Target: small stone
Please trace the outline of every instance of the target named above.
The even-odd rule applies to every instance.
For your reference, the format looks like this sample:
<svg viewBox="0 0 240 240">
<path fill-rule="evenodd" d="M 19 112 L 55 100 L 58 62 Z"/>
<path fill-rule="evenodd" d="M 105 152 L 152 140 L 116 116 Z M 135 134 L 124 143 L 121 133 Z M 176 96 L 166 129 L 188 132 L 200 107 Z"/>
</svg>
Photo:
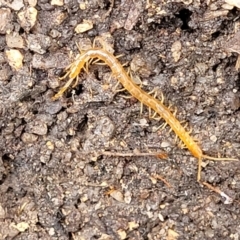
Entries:
<svg viewBox="0 0 240 240">
<path fill-rule="evenodd" d="M 158 216 L 159 220 L 163 222 L 164 222 L 164 218 L 162 214 L 159 213 Z"/>
<path fill-rule="evenodd" d="M 86 3 L 84 2 L 80 2 L 79 6 L 81 10 L 85 10 L 86 8 Z"/>
<path fill-rule="evenodd" d="M 11 31 L 12 27 L 11 20 L 12 22 L 12 17 L 11 10 L 7 8 L 4 8 L 0 9 L 0 34 L 5 34 L 10 31 Z"/>
<path fill-rule="evenodd" d="M 4 219 L 5 217 L 5 212 L 4 208 L 0 205 L 0 219 Z"/>
<path fill-rule="evenodd" d="M 168 142 L 162 142 L 161 145 L 162 148 L 165 148 L 170 146 L 170 143 Z"/>
<path fill-rule="evenodd" d="M 213 134 L 210 138 L 211 141 L 215 143 L 217 141 L 217 137 L 214 135 Z"/>
<path fill-rule="evenodd" d="M 50 46 L 51 44 L 51 38 L 45 35 L 41 34 L 29 34 L 28 37 L 28 48 L 33 51 L 40 54 L 44 54 Z"/>
<path fill-rule="evenodd" d="M 125 203 L 130 204 L 132 199 L 132 195 L 130 191 L 126 191 L 124 195 L 124 199 Z"/>
<path fill-rule="evenodd" d="M 12 0 L 14 1 L 10 1 L 8 2 L 12 2 L 7 4 L 8 6 L 9 7 L 15 11 L 19 11 L 20 9 L 24 7 L 24 5 L 23 0 Z"/>
<path fill-rule="evenodd" d="M 225 0 L 226 3 L 233 6 L 240 8 L 240 0 Z"/>
<path fill-rule="evenodd" d="M 64 5 L 64 1 L 62 0 L 51 0 L 51 5 L 62 6 Z"/>
<path fill-rule="evenodd" d="M 46 135 L 47 131 L 48 131 L 47 124 L 43 122 L 40 120 L 35 120 L 35 121 L 28 124 L 28 129 L 29 127 L 30 132 L 38 135 Z"/>
<path fill-rule="evenodd" d="M 21 69 L 23 65 L 22 63 L 23 59 L 23 56 L 19 50 L 11 49 L 6 51 L 6 55 L 9 61 L 9 65 L 17 71 Z"/>
<path fill-rule="evenodd" d="M 54 150 L 54 145 L 51 141 L 47 141 L 47 143 L 46 144 L 49 150 Z"/>
<path fill-rule="evenodd" d="M 13 224 L 12 226 L 18 230 L 19 232 L 23 232 L 27 230 L 29 228 L 29 224 L 26 222 L 21 222 L 16 225 Z"/>
<path fill-rule="evenodd" d="M 117 232 L 119 236 L 120 239 L 122 240 L 126 239 L 127 235 L 125 231 L 123 229 L 119 229 Z"/>
<path fill-rule="evenodd" d="M 120 202 L 124 202 L 123 198 L 123 194 L 119 191 L 117 190 L 115 190 L 111 192 L 110 195 L 112 197 L 116 200 Z"/>
<path fill-rule="evenodd" d="M 50 228 L 48 232 L 50 236 L 51 236 L 55 235 L 55 231 L 54 228 Z"/>
<path fill-rule="evenodd" d="M 28 31 L 35 25 L 37 18 L 37 13 L 38 13 L 36 9 L 33 7 L 29 7 L 27 8 L 22 11 L 18 13 L 18 16 L 21 27 L 25 29 L 27 31 Z"/>
<path fill-rule="evenodd" d="M 28 0 L 28 2 L 31 7 L 35 7 L 37 4 L 37 0 Z"/>
<path fill-rule="evenodd" d="M 139 227 L 139 224 L 135 222 L 128 222 L 128 226 L 130 231 L 131 231 Z"/>
<path fill-rule="evenodd" d="M 176 62 L 180 59 L 182 46 L 180 41 L 177 41 L 172 44 L 171 52 L 172 50 L 172 55 L 174 59 L 175 63 Z"/>
<path fill-rule="evenodd" d="M 27 143 L 31 143 L 36 142 L 36 141 L 38 138 L 39 137 L 34 134 L 25 132 L 25 133 L 22 134 L 21 139 L 23 142 L 29 144 Z"/>
<path fill-rule="evenodd" d="M 93 28 L 93 24 L 91 20 L 83 20 L 83 23 L 79 24 L 75 27 L 75 32 L 78 33 L 82 33 L 87 31 Z"/>
<path fill-rule="evenodd" d="M 23 39 L 18 33 L 14 32 L 13 33 L 7 34 L 6 35 L 6 42 L 8 47 L 11 48 L 24 48 L 24 41 Z"/>
</svg>

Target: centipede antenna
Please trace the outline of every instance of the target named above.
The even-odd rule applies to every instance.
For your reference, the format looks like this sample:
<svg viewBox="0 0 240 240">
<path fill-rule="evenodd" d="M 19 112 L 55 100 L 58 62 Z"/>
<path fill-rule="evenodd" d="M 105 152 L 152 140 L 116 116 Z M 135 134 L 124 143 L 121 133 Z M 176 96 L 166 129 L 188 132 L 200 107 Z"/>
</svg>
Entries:
<svg viewBox="0 0 240 240">
<path fill-rule="evenodd" d="M 206 155 L 202 155 L 203 158 L 211 160 L 220 161 L 237 161 L 240 159 L 232 158 L 225 158 L 213 157 Z"/>
<path fill-rule="evenodd" d="M 100 152 L 99 155 L 114 156 L 126 157 L 129 156 L 129 157 L 136 156 L 158 156 L 156 157 L 161 158 L 166 159 L 167 158 L 167 154 L 164 152 L 150 152 L 144 153 L 136 152 L 124 153 L 118 152 L 102 151 L 104 152 Z"/>
</svg>

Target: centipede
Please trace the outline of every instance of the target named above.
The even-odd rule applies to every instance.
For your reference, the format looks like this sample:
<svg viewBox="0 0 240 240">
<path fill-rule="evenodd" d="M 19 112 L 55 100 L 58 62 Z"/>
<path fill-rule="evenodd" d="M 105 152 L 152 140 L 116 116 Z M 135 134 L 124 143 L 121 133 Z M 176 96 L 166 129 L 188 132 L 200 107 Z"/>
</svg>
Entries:
<svg viewBox="0 0 240 240">
<path fill-rule="evenodd" d="M 155 115 L 157 114 L 160 118 L 164 119 L 166 124 L 168 124 L 173 131 L 183 143 L 184 145 L 194 157 L 198 159 L 198 163 L 197 180 L 199 182 L 201 178 L 201 167 L 203 159 L 215 160 L 224 161 L 236 161 L 239 159 L 231 158 L 222 158 L 209 156 L 203 153 L 202 149 L 190 135 L 190 132 L 186 130 L 184 126 L 181 125 L 180 121 L 176 118 L 174 113 L 170 109 L 164 105 L 163 101 L 160 100 L 146 92 L 138 85 L 132 80 L 131 76 L 127 73 L 122 65 L 116 57 L 111 53 L 105 49 L 103 44 L 103 48 L 93 47 L 88 49 L 80 52 L 73 62 L 66 69 L 66 73 L 61 79 L 68 77 L 68 81 L 65 84 L 52 98 L 52 100 L 56 100 L 61 97 L 66 90 L 72 85 L 73 88 L 78 84 L 79 80 L 79 75 L 81 71 L 85 69 L 85 64 L 87 64 L 94 59 L 100 60 L 104 62 L 111 69 L 113 77 L 114 77 L 122 84 L 123 88 L 127 91 L 142 104 L 148 107 L 154 111 Z"/>
</svg>

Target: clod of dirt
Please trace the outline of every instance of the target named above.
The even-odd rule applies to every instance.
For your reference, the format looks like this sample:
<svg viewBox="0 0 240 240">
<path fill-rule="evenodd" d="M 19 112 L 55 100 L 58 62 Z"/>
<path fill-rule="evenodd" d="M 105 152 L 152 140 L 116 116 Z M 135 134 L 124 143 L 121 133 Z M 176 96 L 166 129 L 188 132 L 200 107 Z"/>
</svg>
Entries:
<svg viewBox="0 0 240 240">
<path fill-rule="evenodd" d="M 175 62 L 178 62 L 179 58 L 180 60 L 182 46 L 180 41 L 175 41 L 172 45 L 171 49 L 172 53 L 172 55 L 174 59 Z"/>
<path fill-rule="evenodd" d="M 34 134 L 30 133 L 23 133 L 21 137 L 21 140 L 25 143 L 27 144 L 30 143 L 36 142 L 38 138 L 39 137 Z"/>
<path fill-rule="evenodd" d="M 45 135 L 47 133 L 48 127 L 47 129 L 47 124 L 44 122 L 38 119 L 37 119 L 34 121 L 30 122 L 27 126 L 26 131 L 30 131 L 28 132 L 38 135 Z"/>
<path fill-rule="evenodd" d="M 28 48 L 33 51 L 40 54 L 44 54 L 49 47 L 50 47 L 51 43 L 51 38 L 45 35 L 41 34 L 29 34 L 28 37 L 27 42 L 28 40 Z"/>
<path fill-rule="evenodd" d="M 239 43 L 240 35 L 240 31 L 238 31 L 232 39 L 231 39 L 226 43 L 224 48 L 228 51 L 233 52 L 239 53 L 238 54 L 238 58 L 235 66 L 236 70 L 238 70 L 240 66 L 240 41 Z"/>
<path fill-rule="evenodd" d="M 47 57 L 42 55 L 36 54 L 34 54 L 32 64 L 34 68 L 41 69 L 49 69 L 58 67 L 59 68 L 64 68 L 69 65 L 70 62 L 68 57 L 64 54 L 58 53 L 54 53 L 56 54 L 51 54 L 51 55 Z"/>
</svg>

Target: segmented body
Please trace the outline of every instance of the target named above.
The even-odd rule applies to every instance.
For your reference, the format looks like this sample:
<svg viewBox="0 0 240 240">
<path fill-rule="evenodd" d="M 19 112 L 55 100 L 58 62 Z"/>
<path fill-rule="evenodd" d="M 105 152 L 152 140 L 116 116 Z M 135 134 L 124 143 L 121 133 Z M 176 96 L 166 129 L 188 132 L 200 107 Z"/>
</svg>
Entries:
<svg viewBox="0 0 240 240">
<path fill-rule="evenodd" d="M 137 85 L 132 81 L 130 77 L 124 69 L 121 64 L 114 55 L 103 49 L 92 48 L 81 54 L 77 57 L 75 61 L 69 66 L 67 75 L 69 76 L 69 80 L 65 85 L 53 98 L 53 101 L 60 97 L 63 93 L 71 84 L 78 76 L 81 71 L 84 67 L 84 64 L 95 58 L 99 59 L 105 62 L 111 69 L 114 76 L 132 96 L 139 100 L 143 104 L 147 106 L 153 110 L 161 117 L 162 117 L 175 133 L 182 141 L 194 157 L 198 158 L 199 162 L 198 179 L 200 181 L 200 167 L 202 158 L 206 158 L 216 160 L 235 160 L 237 159 L 225 158 L 216 158 L 204 155 L 201 149 L 185 129 L 166 106 L 160 101 L 155 98 L 144 91 Z"/>
</svg>

